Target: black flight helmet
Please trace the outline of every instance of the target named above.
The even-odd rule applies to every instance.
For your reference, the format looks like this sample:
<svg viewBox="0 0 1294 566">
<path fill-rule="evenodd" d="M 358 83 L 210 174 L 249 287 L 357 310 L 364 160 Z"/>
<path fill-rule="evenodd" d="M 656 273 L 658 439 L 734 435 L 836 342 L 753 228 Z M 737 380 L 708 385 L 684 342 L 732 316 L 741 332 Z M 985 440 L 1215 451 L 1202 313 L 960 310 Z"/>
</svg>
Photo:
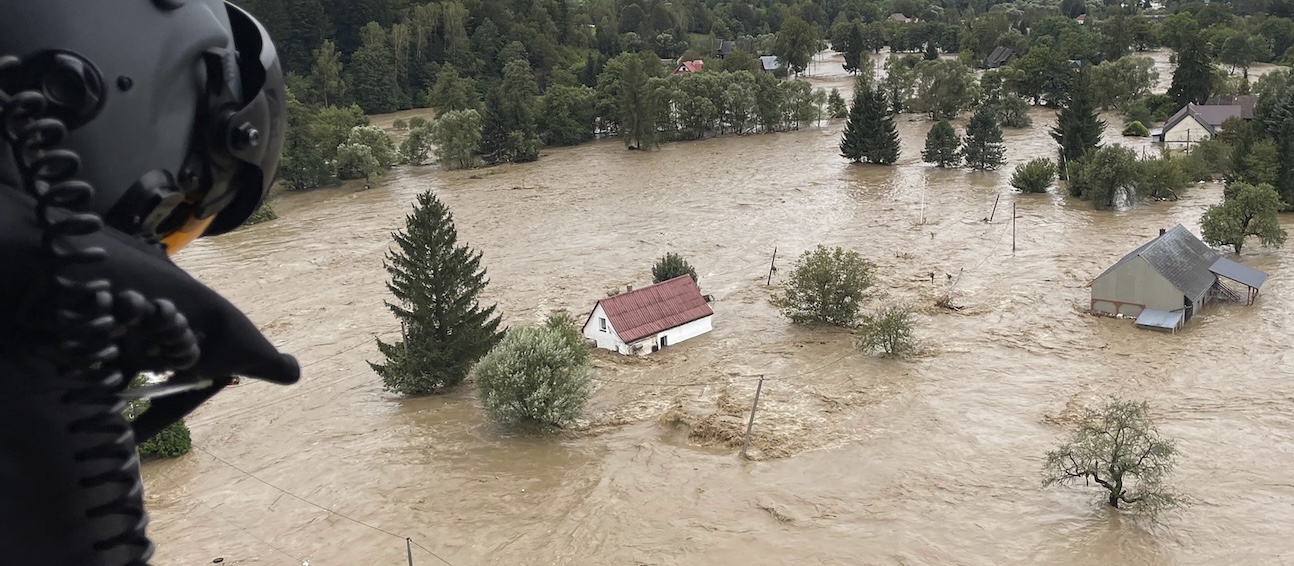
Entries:
<svg viewBox="0 0 1294 566">
<path fill-rule="evenodd" d="M 0 0 L 0 59 L 11 55 L 10 64 L 0 66 L 0 97 L 31 89 L 42 92 L 50 102 L 47 112 L 65 123 L 69 133 L 59 146 L 77 152 L 82 162 L 76 178 L 89 182 L 96 191 L 91 207 L 109 226 L 139 237 L 157 237 L 171 255 L 198 237 L 225 233 L 241 225 L 264 199 L 278 167 L 286 126 L 283 76 L 277 52 L 263 26 L 244 10 L 221 0 Z M 0 136 L 0 184 L 20 185 L 6 136 Z"/>
</svg>

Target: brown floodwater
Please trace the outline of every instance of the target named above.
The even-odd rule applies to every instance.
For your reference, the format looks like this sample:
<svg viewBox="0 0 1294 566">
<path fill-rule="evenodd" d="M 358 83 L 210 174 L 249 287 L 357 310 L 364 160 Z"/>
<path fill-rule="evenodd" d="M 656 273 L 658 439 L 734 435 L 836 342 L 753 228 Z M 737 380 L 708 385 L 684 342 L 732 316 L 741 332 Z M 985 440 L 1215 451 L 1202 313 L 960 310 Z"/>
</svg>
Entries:
<svg viewBox="0 0 1294 566">
<path fill-rule="evenodd" d="M 1294 562 L 1294 394 L 1291 256 L 1287 251 L 1247 248 L 1241 260 L 1272 275 L 1255 306 L 1211 305 L 1176 336 L 1136 330 L 1129 321 L 1085 315 L 1089 281 L 1122 255 L 1177 222 L 1197 231 L 1202 210 L 1222 199 L 1217 185 L 1189 188 L 1178 202 L 1146 203 L 1121 212 L 1096 211 L 1061 194 L 1017 195 L 1007 185 L 1011 167 L 1038 155 L 1054 156 L 1050 111 L 1037 109 L 1032 129 L 1006 131 L 1008 167 L 994 173 L 936 169 L 920 163 L 919 152 L 930 123 L 916 116 L 899 119 L 904 156 L 896 167 L 852 166 L 837 155 L 839 121 L 791 132 L 670 144 L 651 152 L 628 152 L 617 139 L 546 151 L 537 163 L 448 173 L 434 167 L 400 168 L 366 192 L 347 187 L 281 196 L 275 203 L 280 219 L 195 244 L 179 258 L 181 264 L 244 309 L 279 347 L 300 357 L 304 378 L 293 388 L 243 381 L 190 416 L 195 450 L 185 457 L 144 466 L 152 534 L 161 546 L 155 564 L 224 564 L 405 565 L 405 536 L 456 566 L 492 564 L 808 564 L 945 565 L 1274 564 Z M 611 288 L 649 283 L 652 259 L 672 250 L 691 259 L 716 313 L 714 331 L 644 359 L 595 355 L 596 392 L 578 432 L 555 438 L 509 438 L 485 423 L 470 386 L 448 395 L 406 400 L 386 393 L 365 361 L 377 359 L 373 337 L 393 337 L 399 328 L 386 309 L 382 257 L 418 191 L 432 190 L 453 209 L 460 239 L 482 251 L 491 282 L 486 293 L 511 325 L 532 323 L 554 308 L 584 313 Z M 1065 435 L 1064 423 L 1076 408 L 1111 393 L 1151 402 L 1163 432 L 1178 440 L 1181 456 L 1173 484 L 1198 503 L 1151 528 L 1103 508 L 1093 488 L 1040 488 L 1042 454 Z M 878 265 L 875 304 L 893 300 L 916 306 L 924 355 L 902 363 L 854 353 L 847 333 L 791 326 L 768 302 L 797 254 L 819 243 L 854 248 Z M 736 455 L 758 375 L 766 376 L 748 462 Z M 932 306 L 953 278 L 959 313 Z M 823 63 L 819 83 L 847 87 L 848 80 Z M 426 550 L 414 547 L 415 564 L 443 564 Z M 764 286 L 774 247 L 781 276 Z"/>
</svg>

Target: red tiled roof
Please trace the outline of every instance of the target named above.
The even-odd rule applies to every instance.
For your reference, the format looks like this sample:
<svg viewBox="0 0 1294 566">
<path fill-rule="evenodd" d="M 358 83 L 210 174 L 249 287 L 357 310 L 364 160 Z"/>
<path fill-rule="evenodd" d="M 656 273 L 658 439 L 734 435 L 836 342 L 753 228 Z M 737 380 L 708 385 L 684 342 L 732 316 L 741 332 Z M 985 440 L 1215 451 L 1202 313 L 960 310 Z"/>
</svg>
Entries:
<svg viewBox="0 0 1294 566">
<path fill-rule="evenodd" d="M 694 281 L 686 274 L 669 280 L 617 295 L 599 301 L 614 330 L 623 342 L 630 343 L 653 334 L 713 315 L 713 311 L 705 301 Z"/>
<path fill-rule="evenodd" d="M 678 68 L 676 68 L 674 74 L 690 73 L 698 72 L 703 69 L 704 61 L 700 60 L 694 60 L 690 61 L 681 61 Z"/>
</svg>

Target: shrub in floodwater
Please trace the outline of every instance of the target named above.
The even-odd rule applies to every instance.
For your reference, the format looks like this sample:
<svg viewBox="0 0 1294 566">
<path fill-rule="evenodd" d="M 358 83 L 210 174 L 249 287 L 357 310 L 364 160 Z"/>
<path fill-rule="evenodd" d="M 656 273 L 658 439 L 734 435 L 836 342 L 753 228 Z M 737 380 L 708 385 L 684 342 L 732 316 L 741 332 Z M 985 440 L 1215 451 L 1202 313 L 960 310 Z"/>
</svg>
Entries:
<svg viewBox="0 0 1294 566">
<path fill-rule="evenodd" d="M 1056 170 L 1054 162 L 1046 158 L 1036 158 L 1016 168 L 1010 180 L 1011 186 L 1025 193 L 1045 193 L 1056 179 Z"/>
<path fill-rule="evenodd" d="M 840 326 L 852 326 L 855 322 L 863 299 L 874 281 L 873 274 L 875 266 L 854 251 L 846 251 L 839 247 L 830 249 L 819 244 L 815 250 L 804 252 L 797 261 L 783 292 L 774 302 L 788 318 L 797 323 L 822 323 Z"/>
<path fill-rule="evenodd" d="M 405 120 L 401 119 L 395 119 L 391 127 L 396 130 L 405 130 L 409 129 L 409 125 Z"/>
<path fill-rule="evenodd" d="M 1122 132 L 1124 136 L 1146 137 L 1150 133 L 1148 128 L 1141 121 L 1132 121 L 1126 125 Z"/>
<path fill-rule="evenodd" d="M 137 449 L 142 458 L 177 457 L 186 454 L 191 450 L 191 441 L 190 432 L 185 422 L 181 419 L 164 428 L 149 440 L 139 443 Z M 146 400 L 131 400 L 125 407 L 123 414 L 127 419 L 132 421 L 146 411 L 151 404 Z M 130 383 L 129 388 L 141 387 L 147 383 L 146 376 L 138 375 Z"/>
<path fill-rule="evenodd" d="M 419 195 L 413 212 L 407 216 L 405 229 L 393 235 L 396 246 L 386 255 L 385 268 L 392 277 L 386 287 L 398 301 L 385 303 L 403 326 L 404 334 L 401 342 L 388 344 L 378 339 L 377 345 L 386 362 L 369 364 L 382 379 L 385 389 L 407 395 L 424 395 L 438 392 L 461 383 L 474 363 L 498 343 L 500 319 L 493 306 L 481 308 L 480 297 L 488 282 L 485 271 L 480 265 L 481 253 L 458 243 L 453 218 L 447 207 L 429 191 Z"/>
<path fill-rule="evenodd" d="M 260 205 L 247 220 L 243 225 L 252 225 L 276 219 L 277 215 L 273 209 L 268 199 L 259 204 Z"/>
<path fill-rule="evenodd" d="M 694 283 L 699 283 L 698 277 L 694 268 L 681 256 L 673 252 L 669 252 L 659 259 L 652 268 L 653 282 L 658 283 L 669 280 L 682 275 L 689 275 L 693 279 Z"/>
<path fill-rule="evenodd" d="M 478 396 L 489 419 L 504 426 L 530 431 L 561 427 L 572 422 L 582 414 L 591 392 L 589 354 L 570 315 L 560 314 L 549 317 L 544 326 L 511 328 L 502 341 L 473 367 L 471 375 L 478 389 Z"/>
<path fill-rule="evenodd" d="M 1187 499 L 1166 487 L 1163 483 L 1173 470 L 1177 452 L 1174 442 L 1161 436 L 1151 420 L 1148 403 L 1112 399 L 1097 410 L 1087 409 L 1083 412 L 1068 440 L 1047 453 L 1043 469 L 1044 486 L 1080 483 L 1086 485 L 1095 484 L 1106 490 L 1105 502 L 1112 507 L 1133 510 L 1153 518 L 1161 512 L 1186 505 Z"/>
<path fill-rule="evenodd" d="M 889 356 L 906 357 L 916 352 L 917 346 L 912 330 L 912 311 L 908 308 L 900 306 L 884 306 L 871 313 L 863 315 L 859 330 L 859 348 L 866 352 L 881 352 Z"/>
<path fill-rule="evenodd" d="M 400 146 L 400 153 L 405 162 L 412 165 L 422 165 L 426 163 L 429 157 L 432 146 L 431 140 L 432 136 L 430 127 L 422 126 L 411 130 L 408 136 Z"/>
</svg>

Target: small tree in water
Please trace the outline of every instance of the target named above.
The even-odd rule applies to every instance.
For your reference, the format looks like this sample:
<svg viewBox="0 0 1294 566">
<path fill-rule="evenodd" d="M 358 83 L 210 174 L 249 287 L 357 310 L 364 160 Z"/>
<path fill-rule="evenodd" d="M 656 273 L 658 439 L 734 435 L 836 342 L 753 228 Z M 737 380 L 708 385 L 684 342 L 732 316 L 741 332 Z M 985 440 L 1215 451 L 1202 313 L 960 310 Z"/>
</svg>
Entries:
<svg viewBox="0 0 1294 566">
<path fill-rule="evenodd" d="M 1032 160 L 1016 168 L 1010 180 L 1011 186 L 1025 193 L 1045 193 L 1056 179 L 1056 171 L 1055 164 L 1049 159 L 1040 157 Z"/>
<path fill-rule="evenodd" d="M 934 125 L 928 133 L 922 155 L 924 161 L 935 164 L 940 167 L 957 166 L 961 161 L 961 157 L 958 151 L 960 141 L 952 125 L 946 120 L 941 120 Z"/>
<path fill-rule="evenodd" d="M 967 127 L 965 141 L 962 151 L 967 165 L 977 170 L 991 170 L 1001 166 L 1004 161 L 1003 157 L 1005 150 L 1002 131 L 998 125 L 992 109 L 983 106 L 972 117 Z"/>
<path fill-rule="evenodd" d="M 828 114 L 830 118 L 835 119 L 845 118 L 848 114 L 848 109 L 845 102 L 838 89 L 833 87 L 828 96 Z"/>
<path fill-rule="evenodd" d="M 669 252 L 659 259 L 652 268 L 653 282 L 658 283 L 672 279 L 685 274 L 690 275 L 695 283 L 700 283 L 695 270 L 682 256 L 672 252 Z"/>
<path fill-rule="evenodd" d="M 485 270 L 480 267 L 481 254 L 465 245 L 458 245 L 452 214 L 430 191 L 419 194 L 414 211 L 406 217 L 406 230 L 393 235 L 397 248 L 387 254 L 385 266 L 391 277 L 387 287 L 397 300 L 397 304 L 386 302 L 387 306 L 404 327 L 403 342 L 389 344 L 377 339 L 379 349 L 385 360 L 384 364 L 369 363 L 382 379 L 385 389 L 408 395 L 423 395 L 438 392 L 463 381 L 472 365 L 498 343 L 500 318 L 495 313 L 495 305 L 483 309 L 477 301 L 488 282 Z"/>
<path fill-rule="evenodd" d="M 576 322 L 570 315 L 562 313 L 549 317 L 542 327 L 522 327 L 509 330 L 503 340 L 472 369 L 471 375 L 478 388 L 478 395 L 488 417 L 498 424 L 533 431 L 567 425 L 580 416 L 591 393 L 589 354 L 576 327 Z"/>
<path fill-rule="evenodd" d="M 400 153 L 403 159 L 408 163 L 412 165 L 422 165 L 427 162 L 432 145 L 431 141 L 432 137 L 431 128 L 424 126 L 410 130 L 409 135 L 400 147 Z"/>
<path fill-rule="evenodd" d="M 1256 236 L 1264 247 L 1278 248 L 1284 244 L 1287 234 L 1280 224 L 1279 213 L 1285 206 L 1273 187 L 1267 184 L 1253 185 L 1235 181 L 1224 190 L 1225 198 L 1223 204 L 1211 206 L 1201 217 L 1202 239 L 1211 245 L 1231 245 L 1237 254 L 1241 252 L 1247 236 Z"/>
<path fill-rule="evenodd" d="M 1113 399 L 1098 410 L 1086 409 L 1070 439 L 1047 454 L 1043 470 L 1044 487 L 1079 482 L 1094 483 L 1107 490 L 1106 502 L 1113 507 L 1141 511 L 1152 517 L 1162 511 L 1186 504 L 1186 499 L 1165 487 L 1163 482 L 1172 471 L 1177 453 L 1173 440 L 1162 438 L 1151 420 L 1147 403 Z"/>
<path fill-rule="evenodd" d="M 845 250 L 839 247 L 832 249 L 819 245 L 815 250 L 804 252 L 797 261 L 783 294 L 774 301 L 786 317 L 797 323 L 821 323 L 839 326 L 852 326 L 856 321 L 862 300 L 873 283 L 873 273 L 875 266 L 855 252 Z"/>
<path fill-rule="evenodd" d="M 863 316 L 859 334 L 859 348 L 866 352 L 878 351 L 890 356 L 905 357 L 916 352 L 916 344 L 912 331 L 912 313 L 909 308 L 898 306 L 886 306 Z"/>
</svg>

